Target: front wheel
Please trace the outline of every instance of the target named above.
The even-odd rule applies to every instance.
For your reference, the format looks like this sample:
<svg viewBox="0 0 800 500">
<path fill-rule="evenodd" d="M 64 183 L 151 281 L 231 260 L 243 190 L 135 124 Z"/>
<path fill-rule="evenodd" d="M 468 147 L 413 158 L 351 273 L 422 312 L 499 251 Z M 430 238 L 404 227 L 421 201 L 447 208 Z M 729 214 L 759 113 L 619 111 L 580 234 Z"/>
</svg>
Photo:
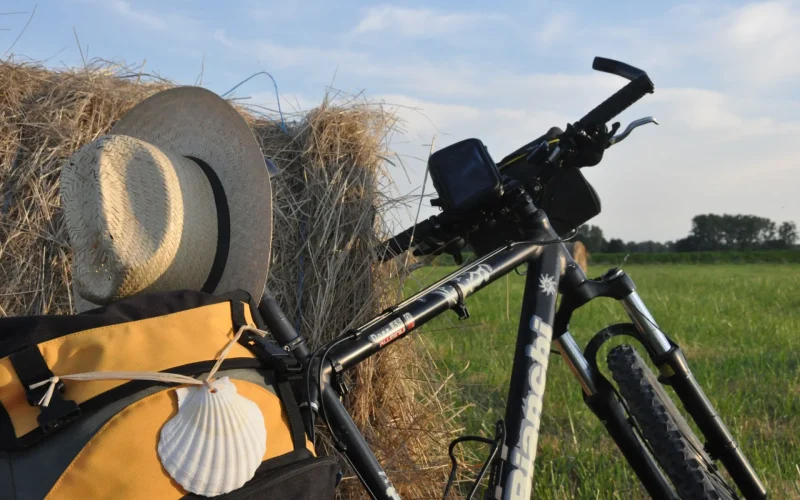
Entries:
<svg viewBox="0 0 800 500">
<path fill-rule="evenodd" d="M 732 500 L 738 498 L 721 476 L 700 442 L 646 363 L 631 345 L 622 345 L 610 350 L 607 359 L 609 368 L 622 396 L 650 446 L 654 457 L 671 481 L 679 497 L 685 500 Z"/>
</svg>

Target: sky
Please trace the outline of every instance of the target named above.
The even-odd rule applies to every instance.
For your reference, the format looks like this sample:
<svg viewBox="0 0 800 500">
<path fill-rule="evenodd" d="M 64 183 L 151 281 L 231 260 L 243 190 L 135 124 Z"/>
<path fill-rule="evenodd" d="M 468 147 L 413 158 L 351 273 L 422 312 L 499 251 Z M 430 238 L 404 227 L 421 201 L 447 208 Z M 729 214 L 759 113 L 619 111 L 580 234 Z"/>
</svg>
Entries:
<svg viewBox="0 0 800 500">
<path fill-rule="evenodd" d="M 126 61 L 185 85 L 199 83 L 221 95 L 255 72 L 267 71 L 277 80 L 283 110 L 309 109 L 320 102 L 328 86 L 387 104 L 403 121 L 402 130 L 393 136 L 392 147 L 404 161 L 405 171 L 393 170 L 395 193 L 420 195 L 430 143 L 437 149 L 469 137 L 480 137 L 496 160 L 554 127 L 575 121 L 625 83 L 621 78 L 591 71 L 593 56 L 614 58 L 646 70 L 657 88 L 618 118 L 623 124 L 643 116 L 654 115 L 661 124 L 639 128 L 626 141 L 606 152 L 603 163 L 583 172 L 602 198 L 603 212 L 590 222 L 601 226 L 607 238 L 662 241 L 684 237 L 689 232 L 693 215 L 704 213 L 754 214 L 777 221 L 800 221 L 800 87 L 800 1 L 747 2 L 733 1 L 649 2 L 543 1 L 539 0 L 480 2 L 474 0 L 378 3 L 360 1 L 286 0 L 275 1 L 4 0 L 0 12 L 0 51 L 6 51 L 21 32 L 35 6 L 35 16 L 10 52 L 58 67 L 82 65 L 82 56 Z M 239 87 L 234 95 L 274 108 L 276 98 L 270 81 L 259 76 Z M 416 216 L 416 207 L 395 216 L 398 229 Z M 423 202 L 422 217 L 436 213 Z M 429 180 L 425 193 L 434 192 Z"/>
</svg>

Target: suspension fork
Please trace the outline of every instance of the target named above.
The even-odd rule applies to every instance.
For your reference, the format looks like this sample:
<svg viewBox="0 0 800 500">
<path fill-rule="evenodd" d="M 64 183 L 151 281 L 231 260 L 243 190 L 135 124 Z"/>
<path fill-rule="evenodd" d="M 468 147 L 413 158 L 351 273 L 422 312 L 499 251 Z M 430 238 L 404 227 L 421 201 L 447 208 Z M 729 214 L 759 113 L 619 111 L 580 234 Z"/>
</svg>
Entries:
<svg viewBox="0 0 800 500">
<path fill-rule="evenodd" d="M 677 500 L 665 476 L 647 449 L 645 444 L 628 420 L 627 412 L 610 383 L 590 364 L 569 332 L 565 332 L 553 343 L 581 386 L 584 400 L 587 405 L 602 423 L 651 497 L 656 500 Z"/>
<path fill-rule="evenodd" d="M 624 309 L 635 325 L 649 351 L 653 361 L 658 367 L 664 380 L 672 386 L 686 410 L 695 422 L 707 441 L 706 448 L 711 457 L 720 460 L 727 470 L 744 497 L 749 499 L 767 499 L 767 491 L 753 468 L 728 429 L 725 425 L 693 375 L 679 346 L 670 340 L 659 327 L 637 292 L 634 290 L 620 301 Z"/>
<path fill-rule="evenodd" d="M 562 301 L 554 321 L 554 336 L 558 337 L 566 333 L 571 315 L 575 310 L 596 297 L 609 297 L 619 301 L 634 324 L 653 362 L 658 366 L 664 381 L 673 387 L 686 410 L 695 422 L 707 441 L 707 450 L 712 457 L 721 461 L 746 499 L 766 499 L 766 490 L 731 434 L 710 402 L 692 373 L 679 347 L 664 334 L 636 291 L 636 287 L 628 275 L 619 269 L 611 269 L 598 280 L 589 280 L 576 265 L 569 265 L 565 271 L 562 281 Z"/>
</svg>

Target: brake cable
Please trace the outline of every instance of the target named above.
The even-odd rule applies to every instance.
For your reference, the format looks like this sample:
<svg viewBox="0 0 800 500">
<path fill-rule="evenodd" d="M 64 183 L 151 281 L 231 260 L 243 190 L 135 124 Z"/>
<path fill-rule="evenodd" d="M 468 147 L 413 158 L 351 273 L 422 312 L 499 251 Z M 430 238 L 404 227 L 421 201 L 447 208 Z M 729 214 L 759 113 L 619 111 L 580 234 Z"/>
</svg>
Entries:
<svg viewBox="0 0 800 500">
<path fill-rule="evenodd" d="M 446 500 L 456 478 L 458 465 L 454 452 L 455 447 L 462 442 L 479 442 L 491 445 L 489 455 L 483 464 L 471 487 L 466 500 L 472 500 L 489 467 L 495 460 L 505 438 L 505 425 L 503 420 L 496 421 L 496 434 L 494 439 L 470 435 L 457 438 L 452 441 L 449 446 L 448 452 L 452 465 L 443 496 L 443 500 Z"/>
</svg>

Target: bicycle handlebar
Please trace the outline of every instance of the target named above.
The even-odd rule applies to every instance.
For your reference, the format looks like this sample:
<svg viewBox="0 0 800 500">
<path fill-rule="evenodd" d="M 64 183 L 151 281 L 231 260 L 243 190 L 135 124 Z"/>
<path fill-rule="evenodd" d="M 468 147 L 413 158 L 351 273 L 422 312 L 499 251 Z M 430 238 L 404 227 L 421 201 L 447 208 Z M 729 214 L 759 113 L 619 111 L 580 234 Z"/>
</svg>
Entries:
<svg viewBox="0 0 800 500">
<path fill-rule="evenodd" d="M 381 262 L 390 260 L 408 250 L 418 242 L 422 242 L 430 238 L 439 237 L 449 239 L 449 236 L 441 230 L 454 223 L 456 221 L 446 213 L 441 213 L 419 222 L 415 225 L 394 236 L 380 245 L 378 255 Z"/>
<path fill-rule="evenodd" d="M 426 219 L 396 235 L 382 245 L 382 254 L 380 257 L 381 261 L 389 260 L 396 256 L 401 254 L 411 247 L 412 240 L 412 236 L 423 237 L 434 229 L 434 225 L 430 219 Z"/>
<path fill-rule="evenodd" d="M 590 124 L 603 125 L 610 121 L 644 96 L 654 91 L 654 85 L 646 73 L 642 73 L 631 81 L 621 89 L 607 99 L 588 113 L 578 121 L 582 128 L 587 128 Z"/>
<path fill-rule="evenodd" d="M 575 128 L 579 130 L 584 130 L 592 126 L 603 126 L 647 94 L 654 92 L 654 85 L 647 74 L 643 71 L 627 64 L 607 58 L 595 57 L 593 64 L 593 69 L 613 74 L 631 80 L 626 85 L 593 109 L 578 121 Z M 442 223 L 446 223 L 447 214 L 443 213 L 420 222 L 393 237 L 381 246 L 380 261 L 386 261 L 408 250 L 413 245 L 412 234 L 415 241 L 421 241 L 436 231 Z M 498 165 L 501 169 L 509 159 L 519 153 L 527 153 L 537 144 L 531 143 L 501 161 Z M 558 147 L 554 155 L 559 153 Z"/>
</svg>

